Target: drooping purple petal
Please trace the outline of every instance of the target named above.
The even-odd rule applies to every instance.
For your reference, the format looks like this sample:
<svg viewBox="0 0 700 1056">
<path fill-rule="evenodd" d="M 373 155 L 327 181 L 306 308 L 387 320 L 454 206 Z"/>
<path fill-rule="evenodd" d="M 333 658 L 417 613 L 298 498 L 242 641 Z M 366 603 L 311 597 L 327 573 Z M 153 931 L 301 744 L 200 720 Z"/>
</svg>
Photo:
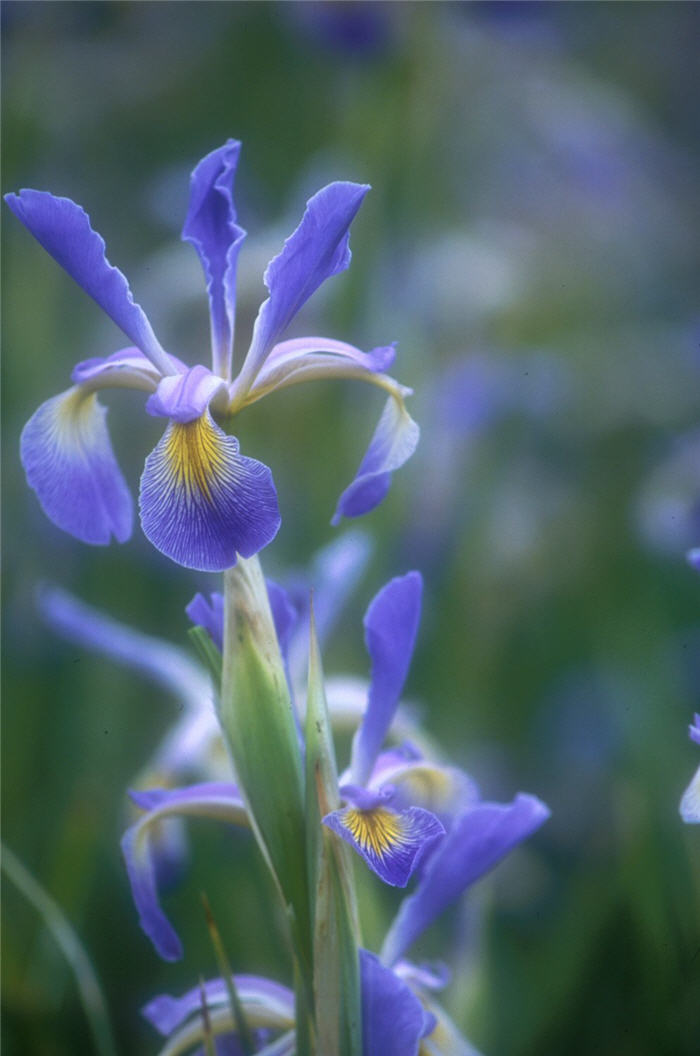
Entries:
<svg viewBox="0 0 700 1056">
<path fill-rule="evenodd" d="M 268 1024 L 284 1028 L 292 1025 L 294 1018 L 294 997 L 292 991 L 280 984 L 262 977 L 251 975 L 233 975 L 237 993 L 246 1012 L 255 1015 L 257 1010 L 258 1019 L 267 1012 Z M 166 1038 L 192 1014 L 201 1010 L 201 991 L 198 985 L 178 998 L 165 994 L 154 997 L 142 1010 L 142 1015 Z M 217 978 L 204 982 L 204 990 L 208 1009 L 229 1003 L 228 991 L 222 978 Z"/>
<path fill-rule="evenodd" d="M 421 1039 L 431 1032 L 435 1024 L 435 1017 L 425 1011 L 420 1001 L 406 984 L 391 969 L 384 966 L 373 953 L 360 949 L 360 971 L 362 996 L 363 1052 L 366 1056 L 417 1056 Z"/>
<path fill-rule="evenodd" d="M 689 736 L 695 743 L 700 744 L 700 714 L 695 714 L 693 723 L 689 727 Z"/>
<path fill-rule="evenodd" d="M 320 379 L 339 378 L 362 379 L 388 370 L 395 358 L 395 345 L 378 347 L 366 353 L 352 345 L 322 337 L 307 337 L 282 342 L 273 347 L 250 389 L 250 402 L 272 391 L 303 382 Z"/>
<path fill-rule="evenodd" d="M 534 796 L 520 794 L 509 804 L 481 803 L 464 811 L 456 820 L 445 838 L 434 850 L 415 892 L 404 900 L 384 942 L 381 960 L 390 964 L 397 960 L 442 911 L 467 888 L 492 868 L 511 850 L 540 827 L 550 814 L 548 808 Z"/>
<path fill-rule="evenodd" d="M 236 273 L 238 255 L 246 233 L 236 222 L 236 212 L 233 197 L 233 185 L 241 144 L 230 138 L 224 145 L 208 154 L 198 164 L 191 175 L 189 207 L 181 237 L 195 246 L 205 274 L 210 306 L 213 372 L 224 378 L 229 378 L 235 321 Z"/>
<path fill-rule="evenodd" d="M 20 455 L 29 485 L 33 488 L 46 515 L 60 528 L 84 542 L 96 545 L 107 545 L 113 535 L 120 543 L 130 538 L 133 521 L 133 501 L 114 455 L 106 424 L 106 408 L 100 405 L 94 394 L 86 394 L 76 386 L 43 403 L 24 427 L 20 443 Z"/>
<path fill-rule="evenodd" d="M 181 424 L 186 424 L 200 418 L 218 392 L 226 391 L 226 385 L 221 378 L 214 375 L 204 365 L 197 365 L 184 373 L 161 379 L 156 392 L 147 400 L 146 409 L 150 415 L 169 418 Z"/>
<path fill-rule="evenodd" d="M 700 767 L 699 767 L 683 795 L 681 801 L 679 811 L 684 822 L 694 824 L 700 824 Z"/>
<path fill-rule="evenodd" d="M 240 825 L 248 824 L 244 805 L 235 785 L 224 783 L 207 783 L 179 789 L 157 789 L 129 793 L 135 803 L 147 813 L 125 832 L 121 844 L 135 904 L 139 914 L 139 923 L 161 957 L 166 960 L 178 960 L 182 955 L 182 945 L 175 931 L 160 907 L 158 897 L 156 873 L 149 839 L 152 824 L 172 815 L 190 815 L 216 818 Z"/>
<path fill-rule="evenodd" d="M 379 751 L 391 725 L 411 660 L 420 616 L 422 592 L 422 577 L 414 571 L 387 583 L 371 602 L 364 619 L 366 645 L 372 661 L 371 682 L 366 713 L 353 741 L 352 762 L 351 766 L 354 782 L 360 785 L 366 784 Z"/>
<path fill-rule="evenodd" d="M 367 864 L 383 881 L 392 886 L 405 887 L 409 879 L 437 838 L 444 835 L 445 830 L 441 822 L 431 813 L 415 806 L 400 812 L 380 804 L 371 806 L 357 805 L 363 799 L 358 795 L 351 796 L 348 789 L 342 789 L 344 797 L 354 799 L 353 803 L 324 817 L 323 822 L 353 847 L 364 859 Z"/>
<path fill-rule="evenodd" d="M 23 189 L 17 194 L 6 194 L 5 200 L 13 212 L 61 267 L 87 292 L 151 361 L 162 374 L 174 373 L 176 368 L 158 341 L 143 310 L 134 300 L 125 276 L 108 262 L 103 238 L 92 229 L 89 218 L 85 211 L 70 199 L 31 189 Z"/>
<path fill-rule="evenodd" d="M 224 601 L 223 596 L 220 592 L 212 592 L 209 596 L 209 601 L 202 593 L 197 593 L 185 609 L 186 614 L 192 623 L 205 629 L 218 649 L 222 651 L 223 643 Z"/>
<path fill-rule="evenodd" d="M 393 471 L 403 465 L 416 449 L 420 434 L 419 427 L 407 412 L 403 400 L 392 395 L 388 399 L 366 453 L 352 482 L 341 495 L 331 522 L 336 526 L 342 517 L 357 517 L 370 511 L 382 502 L 388 491 Z M 404 395 L 411 390 L 403 390 Z"/>
<path fill-rule="evenodd" d="M 280 525 L 276 492 L 270 471 L 262 462 L 240 455 L 237 438 L 224 434 L 206 410 L 201 418 L 184 424 L 171 421 L 162 439 L 146 460 L 140 488 L 140 511 L 143 531 L 156 548 L 181 565 L 203 571 L 221 571 L 236 564 L 237 554 L 250 558 L 273 539 Z"/>
<path fill-rule="evenodd" d="M 255 322 L 251 345 L 236 384 L 236 391 L 247 392 L 271 349 L 294 316 L 324 280 L 347 268 L 351 257 L 349 246 L 349 228 L 370 186 L 346 182 L 335 182 L 318 191 L 308 202 L 301 223 L 287 240 L 281 252 L 269 263 L 263 278 L 270 295 L 261 307 Z"/>
<path fill-rule="evenodd" d="M 161 374 L 147 357 L 136 347 L 127 347 L 106 357 L 95 357 L 79 362 L 72 371 L 71 378 L 74 384 L 83 386 L 91 390 L 99 388 L 114 387 L 134 388 L 150 392 L 154 392 L 161 378 Z M 179 361 L 173 359 L 175 363 L 179 365 Z"/>
</svg>

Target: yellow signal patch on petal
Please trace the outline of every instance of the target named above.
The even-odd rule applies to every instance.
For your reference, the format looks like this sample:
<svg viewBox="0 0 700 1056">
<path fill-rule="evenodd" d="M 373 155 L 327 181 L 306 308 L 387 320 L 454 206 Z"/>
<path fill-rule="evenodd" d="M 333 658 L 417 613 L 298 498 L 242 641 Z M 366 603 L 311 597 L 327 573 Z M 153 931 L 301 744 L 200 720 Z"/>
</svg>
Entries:
<svg viewBox="0 0 700 1056">
<path fill-rule="evenodd" d="M 182 489 L 189 494 L 200 493 L 209 503 L 213 502 L 211 483 L 214 478 L 226 474 L 228 468 L 224 450 L 221 444 L 221 434 L 217 431 L 209 414 L 204 414 L 201 418 L 185 423 L 172 422 L 167 435 L 164 453 L 172 474 L 174 487 Z"/>
<path fill-rule="evenodd" d="M 364 852 L 383 857 L 402 842 L 403 834 L 400 815 L 380 806 L 370 810 L 362 810 L 354 807 L 346 810 L 343 821 L 353 838 Z"/>
</svg>

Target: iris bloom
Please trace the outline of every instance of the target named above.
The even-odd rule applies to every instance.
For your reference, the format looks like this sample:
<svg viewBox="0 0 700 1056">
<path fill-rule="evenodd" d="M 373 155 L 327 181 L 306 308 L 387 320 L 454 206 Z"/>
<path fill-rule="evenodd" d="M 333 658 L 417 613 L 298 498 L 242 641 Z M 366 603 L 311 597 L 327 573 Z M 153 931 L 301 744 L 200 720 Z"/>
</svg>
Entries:
<svg viewBox="0 0 700 1056">
<path fill-rule="evenodd" d="M 122 543 L 132 534 L 132 498 L 115 458 L 97 393 L 104 388 L 121 387 L 147 392 L 146 412 L 167 421 L 165 433 L 144 464 L 139 497 L 142 529 L 155 547 L 181 565 L 205 571 L 220 571 L 257 552 L 273 539 L 281 522 L 270 468 L 240 452 L 238 441 L 218 424 L 269 393 L 308 380 L 339 377 L 370 381 L 388 393 L 386 406 L 356 476 L 340 498 L 333 520 L 367 513 L 385 497 L 392 474 L 414 451 L 419 434 L 403 403 L 408 390 L 386 374 L 396 354 L 392 345 L 365 352 L 351 345 L 319 336 L 279 341 L 297 312 L 325 280 L 350 265 L 349 228 L 369 187 L 345 181 L 327 185 L 309 200 L 301 222 L 263 276 L 269 295 L 258 311 L 249 348 L 236 375 L 233 370 L 236 270 L 245 231 L 238 225 L 232 189 L 241 143 L 231 140 L 202 159 L 191 176 L 189 208 L 181 236 L 197 249 L 206 279 L 211 321 L 211 368 L 201 364 L 190 368 L 161 346 L 142 308 L 135 302 L 125 276 L 107 261 L 104 241 L 92 228 L 88 215 L 69 199 L 29 189 L 5 196 L 9 207 L 48 252 L 124 332 L 133 344 L 107 357 L 84 360 L 72 370 L 72 387 L 41 405 L 22 431 L 21 455 L 27 478 L 48 517 L 59 527 L 87 543 L 107 544 L 113 536 Z"/>
<path fill-rule="evenodd" d="M 682 797 L 679 810 L 682 818 L 686 823 L 700 823 L 700 766 Z M 700 745 L 700 714 L 695 714 L 693 723 L 689 728 L 689 736 L 696 743 Z"/>
</svg>

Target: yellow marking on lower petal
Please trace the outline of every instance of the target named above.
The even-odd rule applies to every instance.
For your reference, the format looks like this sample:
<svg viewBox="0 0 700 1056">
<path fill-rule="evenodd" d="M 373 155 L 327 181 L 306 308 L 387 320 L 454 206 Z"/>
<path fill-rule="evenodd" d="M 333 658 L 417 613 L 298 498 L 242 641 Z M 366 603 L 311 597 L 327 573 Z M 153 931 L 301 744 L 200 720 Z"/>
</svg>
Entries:
<svg viewBox="0 0 700 1056">
<path fill-rule="evenodd" d="M 210 416 L 206 412 L 201 418 L 185 423 L 172 422 L 165 446 L 165 456 L 171 468 L 175 486 L 183 489 L 189 493 L 199 492 L 212 504 L 211 480 L 226 471 L 226 463 L 220 440 Z"/>
<path fill-rule="evenodd" d="M 381 807 L 368 810 L 363 810 L 356 808 L 348 808 L 343 818 L 344 823 L 353 837 L 365 852 L 371 852 L 383 858 L 385 854 L 403 842 L 403 834 L 400 817 L 393 812 Z"/>
</svg>

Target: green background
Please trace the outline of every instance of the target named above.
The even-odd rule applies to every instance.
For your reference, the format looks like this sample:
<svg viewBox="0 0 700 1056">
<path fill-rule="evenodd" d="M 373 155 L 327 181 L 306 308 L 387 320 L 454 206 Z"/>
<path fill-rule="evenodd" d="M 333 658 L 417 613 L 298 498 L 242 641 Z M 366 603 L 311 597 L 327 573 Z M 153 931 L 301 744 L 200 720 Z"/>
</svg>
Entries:
<svg viewBox="0 0 700 1056">
<path fill-rule="evenodd" d="M 308 195 L 332 179 L 358 179 L 374 186 L 353 228 L 353 265 L 303 311 L 292 333 L 326 333 L 367 348 L 398 340 L 396 376 L 416 390 L 410 406 L 423 431 L 420 450 L 396 476 L 387 502 L 362 522 L 375 541 L 372 560 L 324 657 L 326 672 L 367 673 L 360 618 L 371 596 L 392 575 L 418 566 L 426 578 L 423 620 L 407 692 L 423 704 L 425 725 L 495 800 L 525 789 L 544 798 L 554 813 L 546 827 L 427 935 L 419 952 L 447 959 L 455 973 L 444 1002 L 472 1042 L 491 1056 L 689 1054 L 700 1047 L 700 832 L 680 822 L 677 804 L 700 759 L 685 731 L 700 698 L 700 579 L 684 563 L 684 550 L 700 543 L 700 317 L 697 310 L 698 7 L 695 3 L 534 4 L 4 3 L 3 191 L 29 185 L 69 196 L 85 207 L 166 347 L 191 363 L 208 359 L 206 296 L 194 253 L 179 241 L 190 171 L 199 158 L 231 135 L 244 141 L 236 188 L 240 222 L 250 233 L 239 264 L 238 362 L 263 293 L 262 270 L 296 224 Z M 142 630 L 185 644 L 185 602 L 216 581 L 178 568 L 152 550 L 137 530 L 128 546 L 91 549 L 63 535 L 43 518 L 16 457 L 21 426 L 40 402 L 66 387 L 74 362 L 124 347 L 124 337 L 4 211 L 4 728 L 4 839 L 59 902 L 89 949 L 108 996 L 122 1053 L 155 1053 L 159 1044 L 137 1009 L 161 989 L 177 993 L 216 972 L 198 897 L 207 890 L 236 970 L 286 977 L 264 872 L 246 839 L 207 822 L 190 825 L 192 861 L 165 904 L 186 944 L 185 961 L 162 964 L 138 928 L 117 846 L 126 818 L 125 790 L 178 713 L 173 701 L 132 674 L 55 638 L 36 613 L 36 585 L 52 581 Z M 339 493 L 352 477 L 381 408 L 381 395 L 347 384 L 323 383 L 276 395 L 244 413 L 235 425 L 244 450 L 273 467 L 284 526 L 263 559 L 279 578 L 336 536 L 328 521 Z M 4 892 L 4 1052 L 45 1054 L 91 1052 L 72 977 L 36 915 L 7 883 Z M 163 429 L 128 392 L 106 398 L 116 451 L 131 485 Z M 398 898 L 362 877 L 368 942 L 378 942 Z"/>
</svg>

